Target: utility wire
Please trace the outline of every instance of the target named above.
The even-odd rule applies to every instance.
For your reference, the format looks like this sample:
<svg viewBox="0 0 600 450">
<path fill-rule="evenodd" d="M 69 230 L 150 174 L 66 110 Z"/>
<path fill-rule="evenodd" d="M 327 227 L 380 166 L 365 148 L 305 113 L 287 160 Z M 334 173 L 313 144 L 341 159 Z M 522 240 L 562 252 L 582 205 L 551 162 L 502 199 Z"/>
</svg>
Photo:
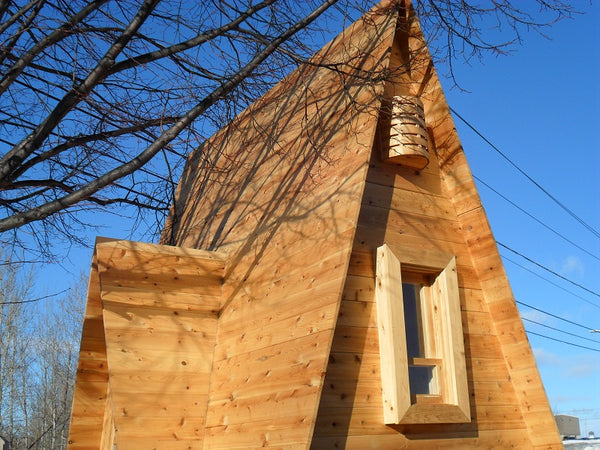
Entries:
<svg viewBox="0 0 600 450">
<path fill-rule="evenodd" d="M 593 327 L 589 327 L 569 320 L 551 313 L 535 307 L 523 302 L 519 301 L 520 300 L 515 300 L 517 304 L 519 304 L 527 307 L 542 313 L 570 324 L 581 328 L 584 329 L 589 332 L 590 331 L 596 329 Z"/>
<path fill-rule="evenodd" d="M 542 276 L 530 269 L 520 264 L 504 255 L 501 255 L 503 259 L 508 261 L 517 266 L 529 272 L 537 277 L 558 288 L 564 291 L 599 309 L 600 309 L 600 305 L 597 304 L 565 288 L 554 282 L 549 279 Z"/>
<path fill-rule="evenodd" d="M 588 338 L 572 333 L 544 324 L 525 317 L 521 317 L 522 319 L 528 322 L 533 323 L 552 330 L 560 332 L 565 334 L 592 342 L 596 343 L 600 343 L 600 341 Z"/>
<path fill-rule="evenodd" d="M 516 164 L 505 154 L 472 125 L 454 109 L 450 107 L 451 112 L 454 114 L 466 125 L 491 147 L 519 172 L 551 199 L 562 209 L 566 212 L 589 231 L 597 237 L 600 238 L 600 233 L 587 223 L 550 193 Z"/>
<path fill-rule="evenodd" d="M 508 250 L 517 255 L 554 275 L 572 284 L 600 298 L 600 293 L 591 290 L 582 285 L 575 282 L 561 275 L 545 266 L 522 254 L 504 244 L 500 242 L 496 241 L 498 245 Z"/>
<path fill-rule="evenodd" d="M 569 239 L 551 227 L 522 208 L 502 194 L 477 176 L 473 175 L 473 176 L 478 182 L 482 184 L 495 193 L 507 202 L 532 219 L 550 231 L 575 247 L 584 252 L 595 259 L 600 261 L 600 258 L 574 242 Z"/>
<path fill-rule="evenodd" d="M 600 352 L 600 349 L 596 349 L 591 347 L 584 346 L 577 344 L 558 339 L 554 338 L 544 335 L 527 330 L 526 331 L 527 333 L 533 335 L 541 337 L 558 342 L 569 345 L 585 349 L 596 352 Z"/>
</svg>

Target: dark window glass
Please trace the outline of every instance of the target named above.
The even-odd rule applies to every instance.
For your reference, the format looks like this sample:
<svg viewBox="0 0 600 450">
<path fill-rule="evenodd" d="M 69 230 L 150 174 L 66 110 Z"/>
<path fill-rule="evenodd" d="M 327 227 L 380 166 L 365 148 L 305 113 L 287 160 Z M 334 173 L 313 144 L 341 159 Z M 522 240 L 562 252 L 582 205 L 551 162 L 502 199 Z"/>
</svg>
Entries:
<svg viewBox="0 0 600 450">
<path fill-rule="evenodd" d="M 427 394 L 433 394 L 436 392 L 431 392 L 432 381 L 434 376 L 434 366 L 409 366 L 409 375 L 410 391 L 412 395 Z"/>
<path fill-rule="evenodd" d="M 420 303 L 419 294 L 420 286 L 412 283 L 402 283 L 404 310 L 404 319 L 406 335 L 407 351 L 408 358 L 422 357 L 420 313 Z"/>
</svg>

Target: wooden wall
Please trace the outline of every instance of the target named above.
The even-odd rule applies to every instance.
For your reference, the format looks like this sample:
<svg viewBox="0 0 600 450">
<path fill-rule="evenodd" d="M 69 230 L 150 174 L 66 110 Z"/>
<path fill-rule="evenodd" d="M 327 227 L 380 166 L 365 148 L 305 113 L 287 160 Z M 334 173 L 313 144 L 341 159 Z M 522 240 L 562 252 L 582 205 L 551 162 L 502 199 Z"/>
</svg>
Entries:
<svg viewBox="0 0 600 450">
<path fill-rule="evenodd" d="M 85 320 L 69 441 L 71 448 L 113 448 L 113 444 L 128 449 L 171 448 L 195 448 L 202 444 L 207 411 L 209 381 L 211 373 L 224 265 L 223 259 L 213 252 L 101 239 L 96 245 Z"/>
<path fill-rule="evenodd" d="M 403 36 L 401 30 L 394 41 L 391 65 L 410 67 L 410 76 L 385 86 L 386 96 L 409 93 L 420 96 L 423 102 L 430 135 L 430 165 L 421 172 L 381 163 L 378 147 L 374 149 L 368 173 L 354 245 L 312 444 L 312 448 L 395 448 L 562 448 L 540 377 L 495 243 L 439 82 L 416 20 L 409 20 L 410 33 Z M 428 259 L 438 254 L 452 254 L 457 256 L 459 284 L 472 421 L 466 424 L 384 426 L 383 421 L 374 285 L 375 279 L 374 261 L 376 248 L 385 242 L 397 256 L 418 265 L 424 254 Z M 401 51 L 402 44 L 409 45 L 410 51 Z"/>
<path fill-rule="evenodd" d="M 452 203 L 472 260 L 472 266 L 479 281 L 484 300 L 490 314 L 492 329 L 497 338 L 521 413 L 525 422 L 532 447 L 541 449 L 562 448 L 562 444 L 540 375 L 496 244 L 494 236 L 481 202 L 437 75 L 428 61 L 430 57 L 417 20 L 413 19 L 411 23 L 412 45 L 423 60 L 416 74 L 426 111 L 430 118 L 431 133 L 438 156 L 443 192 Z"/>
<path fill-rule="evenodd" d="M 386 66 L 395 22 L 394 14 L 375 12 L 352 26 L 305 65 L 292 74 L 235 120 L 233 124 L 210 140 L 192 156 L 180 184 L 174 208 L 161 242 L 224 252 L 228 258 L 211 385 L 204 448 L 235 448 L 270 447 L 305 448 L 309 445 L 352 244 L 370 151 L 372 146 L 382 88 L 378 73 Z M 335 64 L 336 71 L 322 66 Z"/>
<path fill-rule="evenodd" d="M 107 449 L 112 444 L 114 425 L 109 399 L 108 370 L 101 298 L 100 283 L 97 267 L 97 258 L 94 254 L 88 287 L 88 294 L 84 319 L 73 405 L 71 415 L 69 438 L 69 448 L 76 449 Z"/>
<path fill-rule="evenodd" d="M 437 159 L 434 154 L 429 167 L 419 173 L 381 163 L 375 150 L 370 166 L 348 276 L 345 287 L 319 410 L 312 448 L 390 448 L 523 448 L 529 445 L 529 436 L 508 372 L 498 338 L 453 205 L 442 186 Z M 471 407 L 472 423 L 465 424 L 385 426 L 383 420 L 375 291 L 375 249 L 385 242 L 398 255 L 418 265 L 424 253 L 457 256 L 460 296 Z"/>
</svg>

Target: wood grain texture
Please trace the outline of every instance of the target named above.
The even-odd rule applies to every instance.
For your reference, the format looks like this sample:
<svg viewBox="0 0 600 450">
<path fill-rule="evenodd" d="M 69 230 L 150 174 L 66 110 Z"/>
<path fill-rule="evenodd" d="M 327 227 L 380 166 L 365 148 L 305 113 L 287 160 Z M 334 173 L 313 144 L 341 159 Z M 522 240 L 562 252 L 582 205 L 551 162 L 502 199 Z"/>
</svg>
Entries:
<svg viewBox="0 0 600 450">
<path fill-rule="evenodd" d="M 443 182 L 442 188 L 453 204 L 479 279 L 484 297 L 491 310 L 496 310 L 498 301 L 502 303 L 503 316 L 497 320 L 496 314 L 491 314 L 492 320 L 528 431 L 532 447 L 562 445 L 532 352 L 522 350 L 529 345 L 491 229 L 484 211 L 471 173 L 463 151 L 437 75 L 427 61 L 421 67 L 421 90 L 426 115 L 431 126 L 432 136 L 440 162 L 440 171 Z M 431 59 L 416 19 L 413 23 L 414 48 L 419 48 L 419 53 L 424 60 Z M 534 405 L 528 403 L 528 395 L 534 395 L 539 401 Z M 513 331 L 505 332 L 507 327 Z"/>
<path fill-rule="evenodd" d="M 387 68 L 390 44 L 395 29 L 394 10 L 381 4 L 336 39 L 234 120 L 232 124 L 210 139 L 190 157 L 178 189 L 176 204 L 164 232 L 161 242 L 223 252 L 227 258 L 215 353 L 215 367 L 211 379 L 205 447 L 309 446 L 355 231 L 383 88 L 383 71 Z M 283 429 L 294 423 L 293 433 L 266 431 Z"/>
<path fill-rule="evenodd" d="M 529 435 L 532 447 L 560 445 L 560 439 L 538 370 L 517 307 L 490 227 L 481 204 L 465 158 L 459 143 L 449 112 L 438 106 L 432 113 L 439 123 L 440 137 L 438 141 L 444 144 L 437 147 L 444 162 L 443 176 L 446 183 L 445 187 L 456 208 L 461 227 L 480 283 L 483 295 L 490 311 L 491 322 L 506 364 Z M 441 88 L 432 88 L 432 102 L 441 103 Z M 529 401 L 530 395 L 536 398 L 536 403 Z"/>
<path fill-rule="evenodd" d="M 377 323 L 381 373 L 381 384 L 383 399 L 383 408 L 384 424 L 398 424 L 410 406 L 410 393 L 407 363 L 407 350 L 402 293 L 401 267 L 398 259 L 385 244 L 377 249 L 376 281 L 375 285 L 377 312 Z"/>
<path fill-rule="evenodd" d="M 224 261 L 220 256 L 213 252 L 121 241 L 99 241 L 96 246 L 98 262 L 109 379 L 116 442 L 123 448 L 167 445 L 171 448 L 188 448 L 189 442 L 202 443 L 207 410 L 210 374 L 212 370 Z M 134 383 L 138 374 L 144 374 L 145 383 Z M 190 382 L 195 383 L 195 395 L 191 395 Z"/>
<path fill-rule="evenodd" d="M 505 276 L 494 240 L 486 220 L 475 226 L 472 217 L 485 217 L 438 81 L 423 43 L 418 24 L 414 20 L 411 35 L 407 38 L 413 51 L 419 55 L 414 60 L 408 87 L 385 87 L 386 93 L 412 89 L 423 96 L 433 150 L 429 166 L 420 172 L 400 167 L 387 166 L 375 157 L 371 159 L 359 222 L 323 392 L 312 448 L 442 448 L 528 448 L 544 442 L 550 444 L 558 440 L 554 424 L 549 422 L 549 409 L 528 343 Z M 458 287 L 462 316 L 471 422 L 463 424 L 384 426 L 379 383 L 377 323 L 372 302 L 374 297 L 374 248 L 386 243 L 396 255 L 405 255 L 416 265 L 422 260 L 445 254 L 457 255 Z M 525 379 L 533 384 L 531 393 L 521 384 Z M 545 429 L 536 437 L 534 429 Z M 531 409 L 542 411 L 535 417 Z"/>
<path fill-rule="evenodd" d="M 100 281 L 97 270 L 97 258 L 94 254 L 88 287 L 88 293 L 82 333 L 78 366 L 71 417 L 68 445 L 69 449 L 109 448 L 112 444 L 112 431 L 114 427 L 109 396 L 108 369 L 102 310 Z"/>
<path fill-rule="evenodd" d="M 224 260 L 217 253 L 99 238 L 95 248 L 82 343 L 70 440 L 72 448 L 113 448 L 113 443 L 122 448 L 188 448 L 202 444 L 208 400 L 208 390 L 216 337 L 217 315 L 220 302 Z"/>
<path fill-rule="evenodd" d="M 189 157 L 159 246 L 103 239 L 97 241 L 81 349 L 70 439 L 72 448 L 110 448 L 115 441 L 123 448 L 410 448 L 552 448 L 561 446 L 541 381 L 487 220 L 417 21 L 386 0 L 347 30 L 201 146 Z M 469 423 L 410 424 L 386 426 L 383 417 L 381 349 L 375 298 L 375 249 L 384 244 L 410 266 L 444 267 L 455 256 L 458 285 L 453 287 L 461 308 L 450 320 L 462 323 L 453 339 L 463 339 L 468 388 L 456 393 L 472 415 Z M 387 97 L 406 94 L 420 96 L 425 108 L 430 164 L 420 171 L 381 162 L 382 140 L 390 137 L 379 109 Z M 439 405 L 429 402 L 431 415 Z"/>
</svg>

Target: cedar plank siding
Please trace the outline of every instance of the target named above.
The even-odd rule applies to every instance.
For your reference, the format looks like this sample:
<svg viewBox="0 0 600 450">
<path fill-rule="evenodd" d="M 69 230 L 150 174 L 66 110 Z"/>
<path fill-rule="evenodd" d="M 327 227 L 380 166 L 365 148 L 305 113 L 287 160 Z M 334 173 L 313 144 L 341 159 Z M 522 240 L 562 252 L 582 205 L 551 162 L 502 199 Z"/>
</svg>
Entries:
<svg viewBox="0 0 600 450">
<path fill-rule="evenodd" d="M 488 223 L 438 79 L 423 40 L 418 22 L 413 17 L 409 39 L 397 35 L 395 41 L 397 47 L 406 39 L 411 51 L 420 57 L 411 61 L 412 77 L 408 87 L 386 86 L 386 91 L 392 94 L 419 93 L 424 105 L 430 137 L 430 162 L 427 168 L 419 172 L 382 163 L 375 147 L 368 173 L 352 256 L 320 405 L 312 448 L 524 448 L 562 448 L 539 374 Z M 458 273 L 472 420 L 469 424 L 411 425 L 388 426 L 383 423 L 375 290 L 374 250 L 385 242 L 395 253 L 416 264 L 423 252 L 451 253 L 457 256 Z M 392 64 L 403 64 L 394 60 L 402 51 L 392 51 Z"/>
<path fill-rule="evenodd" d="M 350 266 L 341 305 L 311 448 L 390 448 L 448 448 L 450 441 L 458 448 L 521 448 L 528 440 L 528 433 L 496 333 L 475 272 L 468 248 L 461 232 L 461 227 L 451 201 L 444 193 L 439 177 L 421 177 L 409 169 L 390 166 L 386 171 L 394 172 L 396 180 L 390 177 L 376 177 L 383 169 L 375 154 L 368 175 L 354 245 L 354 263 Z M 457 259 L 472 420 L 469 424 L 406 425 L 390 426 L 384 424 L 382 403 L 375 290 L 374 251 L 368 252 L 365 248 L 376 248 L 386 242 L 397 255 L 418 254 L 424 249 L 457 255 Z M 427 171 L 434 172 L 439 163 L 433 154 Z M 378 205 L 373 207 L 372 191 L 377 193 Z M 412 201 L 406 204 L 401 200 L 407 193 Z M 395 226 L 385 223 L 385 215 Z M 374 222 L 373 215 L 382 217 Z"/>
<path fill-rule="evenodd" d="M 205 448 L 247 448 L 265 446 L 305 449 L 310 442 L 352 244 L 384 83 L 364 82 L 386 66 L 395 23 L 394 16 L 380 11 L 353 25 L 312 59 L 313 65 L 302 66 L 241 115 L 228 129 L 214 137 L 192 156 L 180 184 L 175 208 L 162 240 L 171 244 L 216 250 L 228 256 L 218 329 L 206 427 Z M 341 62 L 340 72 L 318 66 Z"/>
</svg>

